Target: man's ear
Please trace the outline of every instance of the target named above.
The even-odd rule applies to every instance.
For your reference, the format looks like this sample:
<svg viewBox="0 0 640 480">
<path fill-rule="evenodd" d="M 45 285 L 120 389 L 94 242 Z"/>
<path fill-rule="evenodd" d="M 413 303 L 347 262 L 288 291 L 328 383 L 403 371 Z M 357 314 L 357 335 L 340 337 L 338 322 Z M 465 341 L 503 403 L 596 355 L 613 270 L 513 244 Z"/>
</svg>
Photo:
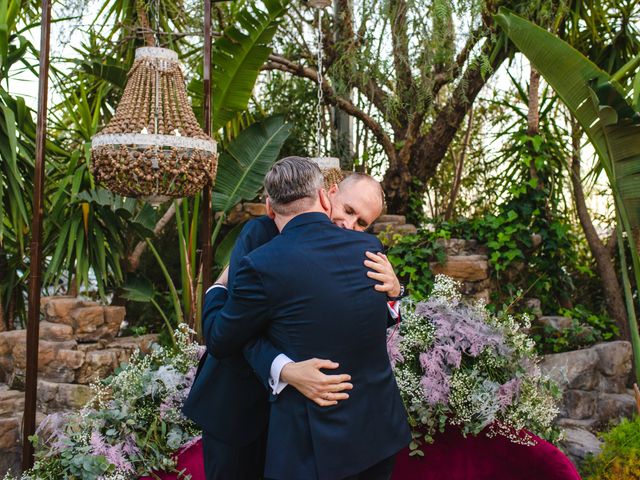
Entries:
<svg viewBox="0 0 640 480">
<path fill-rule="evenodd" d="M 276 215 L 275 212 L 272 207 L 269 196 L 266 199 L 266 204 L 267 216 L 273 220 L 273 218 L 274 220 Z"/>
<path fill-rule="evenodd" d="M 323 187 L 319 191 L 319 198 L 322 209 L 330 216 L 331 212 L 331 204 L 329 200 L 329 197 L 327 193 Z"/>
<path fill-rule="evenodd" d="M 338 192 L 339 188 L 337 183 L 334 183 L 327 191 L 328 194 L 330 195 L 334 195 Z"/>
</svg>

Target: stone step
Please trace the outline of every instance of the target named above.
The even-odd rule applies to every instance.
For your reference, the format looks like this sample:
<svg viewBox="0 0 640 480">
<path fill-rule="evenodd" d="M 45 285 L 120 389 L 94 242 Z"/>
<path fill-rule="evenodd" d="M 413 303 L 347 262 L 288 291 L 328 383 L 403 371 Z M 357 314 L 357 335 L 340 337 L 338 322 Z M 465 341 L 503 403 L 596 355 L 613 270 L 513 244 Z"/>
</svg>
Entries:
<svg viewBox="0 0 640 480">
<path fill-rule="evenodd" d="M 458 255 L 447 257 L 445 265 L 437 262 L 431 262 L 430 267 L 434 274 L 444 274 L 457 280 L 466 281 L 480 281 L 489 278 L 489 269 L 487 257 L 484 255 Z"/>
<path fill-rule="evenodd" d="M 597 455 L 601 450 L 602 442 L 592 433 L 582 428 L 570 427 L 565 429 L 565 438 L 561 443 L 561 445 L 574 464 L 579 465 L 590 455 Z"/>
<path fill-rule="evenodd" d="M 102 339 L 111 340 L 115 338 L 125 317 L 125 308 L 120 306 L 104 306 L 94 302 L 89 302 L 73 297 L 59 297 L 44 297 L 41 302 L 41 310 L 44 314 L 45 321 L 49 323 L 65 325 L 72 328 L 72 338 L 80 342 L 94 342 Z M 57 336 L 68 335 L 68 329 L 57 328 L 46 325 L 44 334 Z"/>
<path fill-rule="evenodd" d="M 541 316 L 537 321 L 540 325 L 545 326 L 552 328 L 556 330 L 564 330 L 570 328 L 572 325 L 573 321 L 570 317 L 560 316 Z"/>
<path fill-rule="evenodd" d="M 0 418 L 5 418 L 14 416 L 16 413 L 24 411 L 24 407 L 25 395 L 23 391 L 9 389 L 8 385 L 4 384 L 0 384 Z"/>
<path fill-rule="evenodd" d="M 601 422 L 605 424 L 609 423 L 612 420 L 617 420 L 623 418 L 632 418 L 636 411 L 636 403 L 632 391 L 628 393 L 619 394 L 613 393 L 600 393 L 597 400 L 597 415 Z"/>
<path fill-rule="evenodd" d="M 386 223 L 399 225 L 406 224 L 406 217 L 403 215 L 398 215 L 387 214 L 379 216 L 374 225 L 381 223 Z"/>
<path fill-rule="evenodd" d="M 597 430 L 599 424 L 598 420 L 593 418 L 587 419 L 579 420 L 568 418 L 559 418 L 554 422 L 559 426 L 563 428 L 577 428 L 587 430 L 593 433 Z"/>
<path fill-rule="evenodd" d="M 417 233 L 417 229 L 414 225 L 410 224 L 398 224 L 387 222 L 375 222 L 372 227 L 372 233 L 377 234 L 383 233 L 388 231 L 393 234 L 406 235 L 413 235 Z"/>
<path fill-rule="evenodd" d="M 78 411 L 92 398 L 92 392 L 90 387 L 86 385 L 67 383 L 59 383 L 42 380 L 38 380 L 37 395 L 38 410 L 46 414 L 70 410 Z"/>
</svg>

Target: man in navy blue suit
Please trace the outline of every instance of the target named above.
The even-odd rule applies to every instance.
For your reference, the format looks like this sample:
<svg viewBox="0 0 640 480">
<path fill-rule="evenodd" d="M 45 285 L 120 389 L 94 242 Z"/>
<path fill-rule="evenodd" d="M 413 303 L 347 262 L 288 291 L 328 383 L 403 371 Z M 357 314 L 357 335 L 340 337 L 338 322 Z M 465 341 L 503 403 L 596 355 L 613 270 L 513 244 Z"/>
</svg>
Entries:
<svg viewBox="0 0 640 480">
<path fill-rule="evenodd" d="M 185 414 L 203 427 L 203 444 L 205 455 L 205 471 L 209 480 L 240 479 L 254 480 L 262 476 L 268 413 L 268 399 L 265 385 L 276 394 L 289 384 L 320 405 L 327 406 L 349 397 L 343 392 L 351 387 L 348 374 L 326 375 L 320 369 L 335 369 L 339 365 L 329 360 L 317 359 L 288 364 L 289 360 L 265 338 L 248 343 L 244 351 L 265 386 L 261 385 L 241 353 L 219 361 L 206 354 L 201 362 L 200 370 L 184 408 Z M 328 190 L 331 206 L 331 218 L 335 224 L 344 228 L 363 231 L 380 215 L 383 207 L 380 185 L 368 175 L 354 174 Z M 231 288 L 240 261 L 245 255 L 274 238 L 278 233 L 277 227 L 271 218 L 264 216 L 248 222 L 237 240 L 224 281 Z M 399 295 L 401 287 L 385 255 L 369 253 L 366 263 L 373 270 L 367 274 L 380 282 L 375 288 L 388 294 L 390 298 Z M 204 319 L 216 314 L 216 310 L 211 307 L 212 291 L 205 296 Z M 388 305 L 392 321 L 398 314 L 398 302 L 391 300 Z"/>
<path fill-rule="evenodd" d="M 381 251 L 381 246 L 376 237 L 343 229 L 331 224 L 328 215 L 329 203 L 318 166 L 304 159 L 284 159 L 275 164 L 265 179 L 265 187 L 268 194 L 267 209 L 275 214 L 275 222 L 281 234 L 242 259 L 230 291 L 220 288 L 212 289 L 210 308 L 218 312 L 212 320 L 205 314 L 204 335 L 209 353 L 221 358 L 236 354 L 251 340 L 266 334 L 271 346 L 296 362 L 317 358 L 330 358 L 338 364 L 337 373 L 350 374 L 353 387 L 348 399 L 329 407 L 322 407 L 310 401 L 294 388 L 288 388 L 273 396 L 270 414 L 265 477 L 277 479 L 377 479 L 390 478 L 394 454 L 409 442 L 410 434 L 404 410 L 386 352 L 387 307 L 385 293 L 377 292 L 363 262 L 366 252 Z M 263 379 L 265 368 L 272 364 L 268 361 L 256 372 Z M 325 400 L 334 400 L 329 392 Z"/>
</svg>

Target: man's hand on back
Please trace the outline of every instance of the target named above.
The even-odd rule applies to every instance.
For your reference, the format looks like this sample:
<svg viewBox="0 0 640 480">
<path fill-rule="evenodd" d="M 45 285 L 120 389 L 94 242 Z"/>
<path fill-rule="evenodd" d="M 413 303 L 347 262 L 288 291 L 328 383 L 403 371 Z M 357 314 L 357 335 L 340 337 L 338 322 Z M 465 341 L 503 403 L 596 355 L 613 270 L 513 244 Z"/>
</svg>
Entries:
<svg viewBox="0 0 640 480">
<path fill-rule="evenodd" d="M 401 289 L 399 281 L 388 258 L 382 253 L 365 252 L 368 260 L 363 261 L 365 265 L 373 271 L 367 272 L 368 277 L 381 282 L 374 287 L 377 291 L 386 292 L 388 297 L 396 297 L 400 295 Z"/>
<path fill-rule="evenodd" d="M 346 391 L 353 388 L 352 384 L 347 382 L 352 378 L 347 374 L 326 375 L 320 369 L 335 369 L 339 367 L 339 364 L 328 360 L 314 358 L 301 362 L 292 362 L 285 365 L 282 369 L 280 375 L 280 379 L 296 389 L 306 397 L 321 406 L 328 406 L 335 405 L 340 401 L 350 398 Z"/>
</svg>

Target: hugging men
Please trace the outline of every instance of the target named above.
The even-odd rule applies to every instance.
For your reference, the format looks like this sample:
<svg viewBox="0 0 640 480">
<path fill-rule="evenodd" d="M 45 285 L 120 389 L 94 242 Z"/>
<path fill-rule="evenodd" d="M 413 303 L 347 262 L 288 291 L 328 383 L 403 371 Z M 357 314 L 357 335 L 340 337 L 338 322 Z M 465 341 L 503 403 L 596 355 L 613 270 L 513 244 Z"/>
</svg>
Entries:
<svg viewBox="0 0 640 480">
<path fill-rule="evenodd" d="M 319 167 L 305 158 L 289 157 L 276 163 L 265 178 L 268 212 L 277 231 L 263 218 L 247 225 L 236 248 L 242 250 L 242 241 L 262 245 L 245 251 L 241 258 L 232 258 L 227 289 L 216 285 L 207 293 L 203 315 L 203 332 L 209 354 L 185 404 L 184 413 L 204 428 L 203 445 L 208 478 L 233 479 L 260 478 L 265 441 L 266 447 L 265 479 L 389 479 L 395 454 L 410 441 L 409 426 L 386 352 L 386 330 L 388 323 L 387 296 L 384 287 L 397 296 L 396 280 L 385 287 L 377 283 L 388 278 L 380 252 L 382 247 L 374 236 L 340 227 L 366 228 L 383 210 L 380 186 L 368 177 L 355 178 L 325 193 Z M 297 374 L 306 369 L 314 374 L 304 387 Z M 349 183 L 358 202 L 338 193 L 341 188 L 349 189 Z M 333 367 L 337 375 L 328 376 L 319 371 L 318 366 Z M 331 359 L 326 364 L 317 359 Z"/>
</svg>

